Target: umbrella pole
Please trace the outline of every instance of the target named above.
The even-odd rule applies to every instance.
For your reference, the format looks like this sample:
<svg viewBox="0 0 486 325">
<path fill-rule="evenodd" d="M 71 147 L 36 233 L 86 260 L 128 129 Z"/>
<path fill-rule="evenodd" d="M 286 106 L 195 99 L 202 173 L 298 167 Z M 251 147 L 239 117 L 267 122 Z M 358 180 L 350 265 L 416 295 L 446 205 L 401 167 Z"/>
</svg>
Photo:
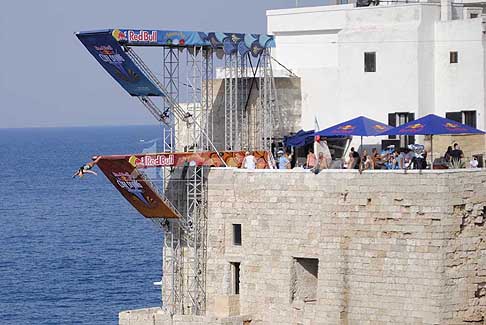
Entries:
<svg viewBox="0 0 486 325">
<path fill-rule="evenodd" d="M 363 136 L 361 136 L 361 141 L 360 150 L 360 154 L 364 153 L 363 152 Z"/>
<path fill-rule="evenodd" d="M 431 171 L 433 168 L 433 161 L 434 163 L 433 158 L 433 135 L 431 135 Z"/>
</svg>

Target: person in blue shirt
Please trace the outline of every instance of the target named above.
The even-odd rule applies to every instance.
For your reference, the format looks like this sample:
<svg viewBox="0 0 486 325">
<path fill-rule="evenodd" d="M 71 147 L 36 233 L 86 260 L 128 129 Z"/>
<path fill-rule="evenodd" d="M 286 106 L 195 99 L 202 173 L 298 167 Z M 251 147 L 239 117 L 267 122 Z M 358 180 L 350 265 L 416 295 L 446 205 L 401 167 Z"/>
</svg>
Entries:
<svg viewBox="0 0 486 325">
<path fill-rule="evenodd" d="M 285 153 L 281 150 L 278 152 L 279 156 L 279 169 L 290 169 L 290 161 L 286 152 Z"/>
</svg>

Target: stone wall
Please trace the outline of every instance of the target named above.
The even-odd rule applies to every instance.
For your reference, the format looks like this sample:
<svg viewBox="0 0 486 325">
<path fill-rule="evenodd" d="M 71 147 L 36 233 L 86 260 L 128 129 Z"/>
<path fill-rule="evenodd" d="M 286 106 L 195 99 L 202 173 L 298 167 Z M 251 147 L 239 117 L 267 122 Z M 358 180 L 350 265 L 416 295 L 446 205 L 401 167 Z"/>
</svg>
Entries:
<svg viewBox="0 0 486 325">
<path fill-rule="evenodd" d="M 225 317 L 224 319 L 213 316 L 203 316 L 181 315 L 175 315 L 172 317 L 161 309 L 160 307 L 155 307 L 151 308 L 148 308 L 136 310 L 124 311 L 119 313 L 119 325 L 174 325 L 178 324 L 191 325 L 207 324 L 224 325 L 249 325 L 250 318 L 247 316 L 243 316 Z"/>
<path fill-rule="evenodd" d="M 268 171 L 214 170 L 209 176 L 208 313 L 223 314 L 215 302 L 225 296 L 232 296 L 231 262 L 241 262 L 240 287 L 240 312 L 252 316 L 252 324 L 405 324 L 457 324 L 470 323 L 485 324 L 486 304 L 486 233 L 484 224 L 486 200 L 486 171 L 438 171 L 415 173 L 373 171 L 360 175 L 351 171 L 327 171 L 318 175 L 293 171 Z M 294 285 L 292 268 L 296 258 L 318 259 L 318 275 L 315 299 L 293 299 L 292 290 Z M 232 245 L 232 226 L 235 222 L 242 224 L 242 246 Z"/>
<path fill-rule="evenodd" d="M 149 309 L 120 313 L 120 325 L 213 323 L 218 324 L 481 324 L 486 324 L 486 170 L 412 171 L 368 171 L 361 174 L 345 170 L 328 170 L 316 175 L 307 172 L 266 170 L 250 171 L 221 168 L 211 170 L 208 180 L 207 316 L 176 316 L 172 319 L 158 310 Z M 233 224 L 242 224 L 242 245 L 233 244 Z M 235 294 L 234 263 L 240 263 L 239 294 Z"/>
</svg>

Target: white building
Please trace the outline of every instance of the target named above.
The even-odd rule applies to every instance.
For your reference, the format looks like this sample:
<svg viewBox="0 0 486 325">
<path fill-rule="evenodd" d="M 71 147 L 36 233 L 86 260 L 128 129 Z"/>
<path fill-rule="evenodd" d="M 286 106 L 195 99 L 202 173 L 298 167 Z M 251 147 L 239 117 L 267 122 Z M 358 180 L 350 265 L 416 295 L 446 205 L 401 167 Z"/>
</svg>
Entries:
<svg viewBox="0 0 486 325">
<path fill-rule="evenodd" d="M 418 118 L 430 113 L 455 119 L 482 129 L 486 127 L 485 102 L 486 73 L 485 39 L 482 6 L 486 3 L 462 4 L 420 2 L 416 3 L 382 3 L 376 6 L 360 7 L 349 4 L 267 11 L 268 32 L 276 37 L 276 48 L 273 53 L 277 60 L 290 69 L 301 78 L 302 96 L 302 129 L 313 129 L 315 117 L 322 128 L 362 115 L 387 123 L 401 124 L 414 117 Z"/>
</svg>

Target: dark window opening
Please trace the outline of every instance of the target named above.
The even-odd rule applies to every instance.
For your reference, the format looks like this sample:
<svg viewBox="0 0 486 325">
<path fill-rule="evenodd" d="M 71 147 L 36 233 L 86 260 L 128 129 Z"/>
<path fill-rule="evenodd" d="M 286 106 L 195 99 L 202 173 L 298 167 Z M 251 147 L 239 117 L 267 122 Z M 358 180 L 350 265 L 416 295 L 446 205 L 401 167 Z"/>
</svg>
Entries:
<svg viewBox="0 0 486 325">
<path fill-rule="evenodd" d="M 414 120 L 415 118 L 414 113 L 404 112 L 399 112 L 395 113 L 389 113 L 388 116 L 388 125 L 395 127 L 405 124 Z M 400 147 L 402 148 L 406 147 L 410 144 L 414 144 L 415 142 L 415 137 L 413 136 L 401 136 L 399 137 L 400 141 Z M 395 139 L 398 137 L 396 136 L 389 136 L 389 139 Z M 397 149 L 399 148 L 394 148 Z"/>
<path fill-rule="evenodd" d="M 292 272 L 291 277 L 291 301 L 302 301 L 306 303 L 313 302 L 317 300 L 318 272 L 318 259 L 312 258 L 293 258 Z"/>
<path fill-rule="evenodd" d="M 241 246 L 242 242 L 241 233 L 241 224 L 233 224 L 233 245 Z"/>
<path fill-rule="evenodd" d="M 365 72 L 376 72 L 376 52 L 365 52 L 364 55 L 364 68 Z"/>
<path fill-rule="evenodd" d="M 476 18 L 478 17 L 478 13 L 471 13 L 470 16 L 471 19 Z"/>
<path fill-rule="evenodd" d="M 450 119 L 459 123 L 465 124 L 472 127 L 476 128 L 477 122 L 477 114 L 475 110 L 471 110 L 469 111 L 468 111 L 446 112 L 446 118 Z"/>
<path fill-rule="evenodd" d="M 462 123 L 462 112 L 447 112 L 446 114 L 446 118 L 457 122 L 460 123 Z"/>
<path fill-rule="evenodd" d="M 458 63 L 458 52 L 456 51 L 451 51 L 450 54 L 450 63 L 453 64 Z"/>
<path fill-rule="evenodd" d="M 463 124 L 476 128 L 476 111 L 463 111 L 464 118 L 463 120 Z"/>
<path fill-rule="evenodd" d="M 233 262 L 235 263 L 231 263 L 232 275 L 232 294 L 238 295 L 240 292 L 240 263 L 238 262 Z"/>
</svg>

